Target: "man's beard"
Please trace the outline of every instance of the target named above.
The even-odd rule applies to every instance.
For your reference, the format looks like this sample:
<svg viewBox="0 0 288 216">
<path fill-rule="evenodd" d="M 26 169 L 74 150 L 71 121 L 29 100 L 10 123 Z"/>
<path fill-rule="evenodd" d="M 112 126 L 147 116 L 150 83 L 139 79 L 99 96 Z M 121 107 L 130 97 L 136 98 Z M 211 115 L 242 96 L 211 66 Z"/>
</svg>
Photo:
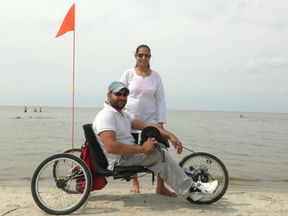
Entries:
<svg viewBox="0 0 288 216">
<path fill-rule="evenodd" d="M 120 103 L 122 104 L 119 103 L 120 99 L 114 100 L 113 99 L 111 95 L 110 98 L 110 104 L 113 108 L 122 110 L 125 106 L 127 101 L 124 102 L 126 103 Z"/>
</svg>

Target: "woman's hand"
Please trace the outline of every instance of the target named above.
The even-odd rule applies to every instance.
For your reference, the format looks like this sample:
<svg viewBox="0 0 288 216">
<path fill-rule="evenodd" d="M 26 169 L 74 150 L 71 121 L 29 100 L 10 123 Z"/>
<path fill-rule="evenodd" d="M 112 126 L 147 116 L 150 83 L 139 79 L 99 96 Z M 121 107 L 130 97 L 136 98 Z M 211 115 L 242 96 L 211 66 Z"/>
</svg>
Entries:
<svg viewBox="0 0 288 216">
<path fill-rule="evenodd" d="M 160 122 L 156 125 L 162 129 L 164 129 L 163 124 L 163 122 Z"/>
</svg>

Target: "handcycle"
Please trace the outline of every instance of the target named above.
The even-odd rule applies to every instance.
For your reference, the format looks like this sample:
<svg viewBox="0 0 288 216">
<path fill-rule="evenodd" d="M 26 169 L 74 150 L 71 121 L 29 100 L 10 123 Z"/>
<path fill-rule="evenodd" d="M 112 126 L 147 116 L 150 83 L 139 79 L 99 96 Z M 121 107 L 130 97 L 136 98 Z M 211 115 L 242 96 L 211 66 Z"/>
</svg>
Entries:
<svg viewBox="0 0 288 216">
<path fill-rule="evenodd" d="M 107 170 L 108 162 L 96 138 L 91 124 L 87 124 L 83 126 L 86 141 L 93 160 L 93 164 L 98 172 L 91 173 L 85 162 L 81 160 L 79 156 L 82 150 L 77 148 L 72 150 L 68 150 L 63 153 L 50 156 L 41 163 L 34 172 L 31 183 L 31 190 L 33 198 L 39 208 L 50 214 L 61 215 L 72 213 L 81 207 L 87 200 L 91 191 L 92 185 L 92 178 L 103 177 L 113 177 L 114 180 L 119 179 L 123 179 L 129 181 L 133 178 L 132 176 L 137 173 L 141 173 L 152 174 L 152 182 L 154 179 L 154 173 L 150 170 L 142 166 L 120 167 L 115 167 L 113 171 Z M 228 188 L 229 180 L 228 172 L 224 164 L 215 156 L 209 153 L 203 152 L 194 152 L 184 147 L 184 149 L 193 152 L 186 156 L 180 161 L 179 165 L 186 173 L 190 177 L 196 182 L 198 181 L 207 182 L 217 180 L 219 181 L 219 186 L 213 194 L 205 195 L 202 199 L 195 201 L 188 197 L 187 200 L 193 203 L 200 204 L 210 204 L 215 202 L 222 198 Z M 145 135 L 162 139 L 160 135 L 152 132 Z M 165 145 L 169 148 L 169 143 Z"/>
</svg>

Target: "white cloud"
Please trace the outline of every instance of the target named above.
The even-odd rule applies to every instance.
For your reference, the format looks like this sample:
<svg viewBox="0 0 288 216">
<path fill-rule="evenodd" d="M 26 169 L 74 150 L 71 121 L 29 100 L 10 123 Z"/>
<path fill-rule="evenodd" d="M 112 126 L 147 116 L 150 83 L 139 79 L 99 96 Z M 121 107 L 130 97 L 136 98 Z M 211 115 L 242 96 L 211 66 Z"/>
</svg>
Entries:
<svg viewBox="0 0 288 216">
<path fill-rule="evenodd" d="M 246 63 L 244 67 L 248 69 L 253 69 L 251 70 L 259 69 L 259 65 L 253 58 L 252 60 L 247 63 Z"/>
<path fill-rule="evenodd" d="M 255 72 L 257 71 L 258 72 L 263 71 L 268 68 L 284 68 L 288 67 L 288 60 L 285 58 L 271 57 L 273 58 L 269 58 L 255 59 L 257 60 L 253 59 L 251 60 L 247 63 L 246 63 L 244 67 L 249 70 L 251 70 Z"/>
<path fill-rule="evenodd" d="M 267 66 L 268 67 L 275 68 L 278 67 L 276 68 L 280 67 L 278 68 L 287 67 L 288 65 L 288 60 L 285 58 L 281 58 L 273 57 L 275 58 L 263 59 L 263 64 Z"/>
</svg>

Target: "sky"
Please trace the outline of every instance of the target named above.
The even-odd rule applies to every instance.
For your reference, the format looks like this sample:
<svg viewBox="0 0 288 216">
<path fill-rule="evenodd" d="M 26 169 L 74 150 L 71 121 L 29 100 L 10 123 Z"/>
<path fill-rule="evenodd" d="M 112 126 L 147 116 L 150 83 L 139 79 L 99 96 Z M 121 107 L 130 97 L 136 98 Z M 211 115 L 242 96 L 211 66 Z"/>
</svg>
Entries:
<svg viewBox="0 0 288 216">
<path fill-rule="evenodd" d="M 168 110 L 191 110 L 288 113 L 288 0 L 282 0 L 165 0 L 74 0 L 53 0 L 49 1 L 29 0 L 0 0 L 0 105 L 39 107 L 51 106 L 72 107 L 73 61 L 73 32 L 69 32 L 60 37 L 55 37 L 68 10 L 75 2 L 75 106 L 101 108 L 105 100 L 108 86 L 112 81 L 118 81 L 125 70 L 135 67 L 136 62 L 134 55 L 137 45 L 146 44 L 151 48 L 152 57 L 150 61 L 151 68 L 160 74 L 164 85 Z"/>
</svg>

